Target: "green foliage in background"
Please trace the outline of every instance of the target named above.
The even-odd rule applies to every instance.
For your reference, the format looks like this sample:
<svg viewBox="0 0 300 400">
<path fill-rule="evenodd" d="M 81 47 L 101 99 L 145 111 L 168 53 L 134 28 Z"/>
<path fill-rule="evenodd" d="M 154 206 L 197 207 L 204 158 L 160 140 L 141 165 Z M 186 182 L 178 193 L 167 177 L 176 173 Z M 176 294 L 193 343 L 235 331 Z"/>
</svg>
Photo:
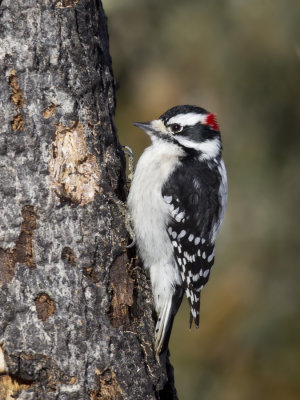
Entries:
<svg viewBox="0 0 300 400">
<path fill-rule="evenodd" d="M 175 368 L 176 384 L 181 400 L 246 400 L 250 399 L 295 400 L 300 398 L 300 370 L 299 219 L 300 56 L 300 0 L 193 0 L 183 1 L 134 0 L 130 1 L 104 0 L 104 5 L 108 18 L 111 51 L 116 79 L 118 84 L 116 121 L 122 143 L 132 147 L 137 157 L 150 142 L 143 132 L 131 126 L 131 122 L 153 119 L 172 106 L 179 104 L 196 104 L 216 113 L 223 133 L 224 152 L 229 178 L 229 199 L 225 222 L 217 242 L 216 262 L 209 283 L 202 293 L 201 322 L 199 331 L 188 329 L 188 310 L 185 302 L 176 319 L 171 340 L 171 359 Z"/>
</svg>

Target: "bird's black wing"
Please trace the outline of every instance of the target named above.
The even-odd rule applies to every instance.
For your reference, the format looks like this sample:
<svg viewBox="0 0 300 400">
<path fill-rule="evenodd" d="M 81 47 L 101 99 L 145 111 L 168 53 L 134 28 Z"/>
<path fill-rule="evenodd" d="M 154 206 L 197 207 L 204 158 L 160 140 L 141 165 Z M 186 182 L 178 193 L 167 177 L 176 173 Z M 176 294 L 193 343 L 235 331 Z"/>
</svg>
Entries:
<svg viewBox="0 0 300 400">
<path fill-rule="evenodd" d="M 199 327 L 200 295 L 202 289 L 207 282 L 209 278 L 211 268 L 214 262 L 214 231 L 218 224 L 221 206 L 219 197 L 220 175 L 216 165 L 208 165 L 192 158 L 188 158 L 181 163 L 174 171 L 162 188 L 162 195 L 164 200 L 168 205 L 170 213 L 170 218 L 167 225 L 167 231 L 173 247 L 175 257 L 183 282 L 186 295 L 190 305 L 190 325 L 194 319 L 196 327 Z"/>
</svg>

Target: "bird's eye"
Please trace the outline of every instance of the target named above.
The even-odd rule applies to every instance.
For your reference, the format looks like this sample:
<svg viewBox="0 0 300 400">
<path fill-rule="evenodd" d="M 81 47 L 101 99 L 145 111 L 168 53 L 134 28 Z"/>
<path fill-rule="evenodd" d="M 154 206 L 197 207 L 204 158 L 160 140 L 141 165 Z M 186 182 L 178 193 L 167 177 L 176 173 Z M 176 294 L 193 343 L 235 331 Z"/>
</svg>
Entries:
<svg viewBox="0 0 300 400">
<path fill-rule="evenodd" d="M 182 126 L 179 124 L 174 123 L 176 124 L 172 124 L 171 123 L 170 128 L 174 134 L 175 133 L 180 132 L 182 130 Z"/>
</svg>

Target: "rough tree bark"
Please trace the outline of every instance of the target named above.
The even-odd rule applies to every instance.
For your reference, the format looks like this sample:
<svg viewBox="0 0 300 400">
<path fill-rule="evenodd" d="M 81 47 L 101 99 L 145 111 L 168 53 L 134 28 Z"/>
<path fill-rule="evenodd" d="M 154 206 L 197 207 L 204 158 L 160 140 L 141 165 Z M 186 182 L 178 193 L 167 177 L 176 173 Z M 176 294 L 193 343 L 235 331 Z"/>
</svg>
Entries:
<svg viewBox="0 0 300 400">
<path fill-rule="evenodd" d="M 153 335 L 154 329 L 152 299 L 148 279 L 126 250 L 128 239 L 123 216 L 114 200 L 125 200 L 126 194 L 124 171 L 125 160 L 112 122 L 115 105 L 113 76 L 108 48 L 108 37 L 105 17 L 100 0 L 1 0 L 0 5 L 0 61 L 1 65 L 0 158 L 0 370 L 0 399 L 135 399 L 176 398 L 172 377 L 172 369 L 169 364 L 169 384 L 166 372 L 156 361 L 153 350 Z"/>
</svg>

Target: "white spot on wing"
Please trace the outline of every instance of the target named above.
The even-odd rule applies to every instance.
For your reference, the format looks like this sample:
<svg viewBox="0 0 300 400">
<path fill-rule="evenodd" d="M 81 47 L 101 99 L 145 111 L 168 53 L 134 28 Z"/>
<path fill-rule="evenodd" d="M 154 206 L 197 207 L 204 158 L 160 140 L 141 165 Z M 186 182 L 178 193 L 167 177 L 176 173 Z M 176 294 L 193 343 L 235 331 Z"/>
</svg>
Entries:
<svg viewBox="0 0 300 400">
<path fill-rule="evenodd" d="M 179 207 L 177 208 L 171 212 L 172 217 L 174 217 L 174 219 L 179 211 Z"/>
<path fill-rule="evenodd" d="M 181 220 L 182 220 L 184 216 L 184 212 L 183 211 L 181 212 L 177 215 L 175 219 L 177 222 L 181 222 Z"/>
<path fill-rule="evenodd" d="M 214 256 L 214 251 L 208 256 L 207 261 L 210 262 L 211 262 Z"/>
<path fill-rule="evenodd" d="M 164 196 L 163 198 L 166 203 L 170 204 L 172 200 L 172 196 Z"/>
<path fill-rule="evenodd" d="M 195 283 L 200 277 L 200 274 L 199 273 L 194 275 L 193 275 L 192 279 Z"/>
<path fill-rule="evenodd" d="M 184 230 L 182 230 L 178 236 L 178 240 L 179 239 L 183 238 L 186 234 L 186 231 Z"/>
<path fill-rule="evenodd" d="M 194 239 L 194 235 L 192 234 L 190 234 L 188 238 L 188 239 L 190 242 Z"/>
<path fill-rule="evenodd" d="M 194 243 L 196 246 L 200 243 L 200 238 L 198 237 L 196 237 Z"/>
<path fill-rule="evenodd" d="M 209 273 L 209 269 L 205 270 L 203 273 L 203 277 L 206 278 L 207 277 Z"/>
</svg>

